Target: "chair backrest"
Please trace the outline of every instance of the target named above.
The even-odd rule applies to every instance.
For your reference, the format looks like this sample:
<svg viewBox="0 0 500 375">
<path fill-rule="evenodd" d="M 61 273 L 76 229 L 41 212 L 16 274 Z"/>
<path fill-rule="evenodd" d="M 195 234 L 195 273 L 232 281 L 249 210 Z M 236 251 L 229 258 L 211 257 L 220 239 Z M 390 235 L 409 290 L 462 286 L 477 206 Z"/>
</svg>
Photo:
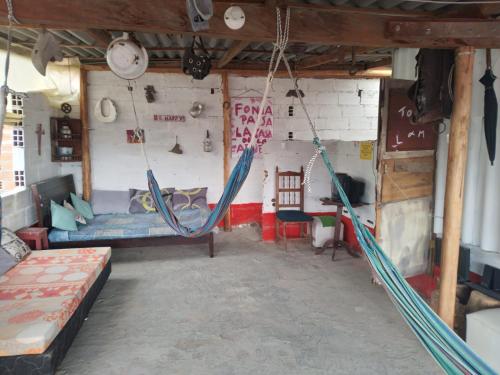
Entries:
<svg viewBox="0 0 500 375">
<path fill-rule="evenodd" d="M 297 209 L 303 211 L 304 209 L 304 187 L 303 183 L 304 179 L 304 173 L 302 165 L 300 171 L 301 172 L 287 171 L 280 171 L 277 165 L 276 169 L 275 180 L 275 202 L 276 212 L 283 208 L 286 209 Z"/>
</svg>

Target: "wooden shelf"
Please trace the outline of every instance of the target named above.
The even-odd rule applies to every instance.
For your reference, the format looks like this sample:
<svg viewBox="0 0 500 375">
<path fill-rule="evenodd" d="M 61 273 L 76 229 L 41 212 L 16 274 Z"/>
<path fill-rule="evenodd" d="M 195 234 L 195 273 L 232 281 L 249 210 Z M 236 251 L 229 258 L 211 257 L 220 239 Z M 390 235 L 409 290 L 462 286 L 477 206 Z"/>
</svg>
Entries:
<svg viewBox="0 0 500 375">
<path fill-rule="evenodd" d="M 51 125 L 50 129 L 51 133 L 51 146 L 52 162 L 81 162 L 82 158 L 81 136 L 82 134 L 82 124 L 79 119 L 61 118 L 51 118 Z M 70 155 L 59 155 L 59 147 L 72 147 L 74 152 Z M 61 135 L 61 128 L 64 126 L 68 126 L 71 130 L 71 138 L 66 138 Z"/>
</svg>

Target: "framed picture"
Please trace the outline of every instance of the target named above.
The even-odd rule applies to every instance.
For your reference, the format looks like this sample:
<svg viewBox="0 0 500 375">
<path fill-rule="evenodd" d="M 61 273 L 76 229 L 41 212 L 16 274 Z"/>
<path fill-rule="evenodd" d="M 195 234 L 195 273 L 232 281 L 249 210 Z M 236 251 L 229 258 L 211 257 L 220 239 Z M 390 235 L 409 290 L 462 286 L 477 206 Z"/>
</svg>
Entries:
<svg viewBox="0 0 500 375">
<path fill-rule="evenodd" d="M 132 129 L 128 129 L 130 130 L 126 130 L 127 142 L 128 143 L 132 144 L 136 144 L 145 143 L 145 134 L 144 129 L 140 129 L 136 130 Z"/>
</svg>

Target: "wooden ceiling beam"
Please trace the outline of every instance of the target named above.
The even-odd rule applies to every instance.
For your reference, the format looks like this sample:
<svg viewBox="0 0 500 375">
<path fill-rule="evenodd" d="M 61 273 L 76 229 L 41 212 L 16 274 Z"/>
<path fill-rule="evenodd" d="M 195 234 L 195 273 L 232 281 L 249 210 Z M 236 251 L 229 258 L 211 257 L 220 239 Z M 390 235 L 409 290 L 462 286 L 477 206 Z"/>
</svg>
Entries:
<svg viewBox="0 0 500 375">
<path fill-rule="evenodd" d="M 94 46 L 105 48 L 107 48 L 112 39 L 110 34 L 106 31 L 101 29 L 88 29 L 84 31 L 96 41 Z"/>
<path fill-rule="evenodd" d="M 231 47 L 227 50 L 223 56 L 219 61 L 217 65 L 218 68 L 222 68 L 226 65 L 236 56 L 244 49 L 250 44 L 250 42 L 245 40 L 237 40 L 232 43 Z"/>
<path fill-rule="evenodd" d="M 441 45 L 447 41 L 452 44 L 461 43 L 465 45 L 471 44 L 474 45 L 474 39 L 481 42 L 488 41 L 492 44 L 498 45 L 500 42 L 500 20 L 490 20 L 472 21 L 454 20 L 446 19 L 448 20 L 396 21 L 389 21 L 387 25 L 387 34 L 391 39 L 406 43 L 412 43 L 418 40 L 425 44 L 430 43 L 436 46 Z"/>
<path fill-rule="evenodd" d="M 336 46 L 332 47 L 322 55 L 305 58 L 301 60 L 298 64 L 300 67 L 305 69 L 327 64 L 333 62 L 338 62 L 343 55 L 345 54 L 341 51 L 345 48 L 342 46 Z"/>
<path fill-rule="evenodd" d="M 397 20 L 418 21 L 423 15 L 413 15 L 408 12 L 384 11 L 333 6 L 319 7 L 308 4 L 298 5 L 290 3 L 291 17 L 289 43 L 300 43 L 378 47 L 436 47 L 451 48 L 463 45 L 496 48 L 500 47 L 500 40 L 484 30 L 485 26 L 484 21 L 476 19 L 455 20 L 454 25 L 458 30 L 470 29 L 474 36 L 470 38 L 441 40 L 429 38 L 408 41 L 399 39 L 399 35 L 387 33 L 387 24 Z M 133 31 L 174 34 L 193 34 L 187 18 L 185 0 L 169 0 L 167 7 L 164 0 L 120 0 L 113 1 L 89 0 L 76 2 L 72 0 L 44 0 L 44 7 L 33 7 L 33 0 L 16 0 L 14 8 L 15 16 L 21 23 L 20 27 L 81 30 L 98 29 Z M 214 3 L 214 15 L 210 21 L 210 28 L 198 35 L 225 39 L 267 42 L 274 41 L 276 31 L 275 14 L 262 4 L 240 4 L 246 15 L 246 24 L 241 30 L 231 30 L 224 23 L 223 14 L 228 5 L 223 3 Z M 0 2 L 0 23 L 5 25 L 7 22 L 5 2 Z M 435 18 L 428 14 L 426 19 L 435 22 Z M 477 37 L 478 29 L 481 35 Z"/>
<path fill-rule="evenodd" d="M 379 78 L 388 77 L 392 74 L 390 69 L 376 69 L 360 70 L 354 75 L 345 69 L 322 69 L 312 70 L 301 70 L 293 72 L 296 78 Z M 265 77 L 268 73 L 267 69 L 255 69 L 248 67 L 243 67 L 234 65 L 219 69 L 216 68 L 211 70 L 211 74 L 219 74 L 225 72 L 234 75 L 246 77 Z M 150 66 L 146 71 L 152 73 L 170 73 L 183 74 L 182 70 L 178 63 L 170 63 L 157 66 Z M 84 65 L 80 66 L 87 71 L 109 71 L 109 67 L 105 64 Z M 288 72 L 285 70 L 278 70 L 275 75 L 275 78 L 288 78 Z"/>
</svg>

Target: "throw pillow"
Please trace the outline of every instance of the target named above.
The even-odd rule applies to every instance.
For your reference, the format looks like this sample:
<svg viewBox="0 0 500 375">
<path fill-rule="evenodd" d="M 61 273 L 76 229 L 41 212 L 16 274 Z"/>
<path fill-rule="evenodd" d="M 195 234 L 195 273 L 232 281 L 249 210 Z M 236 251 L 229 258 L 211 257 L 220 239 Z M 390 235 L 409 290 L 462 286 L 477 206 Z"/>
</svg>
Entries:
<svg viewBox="0 0 500 375">
<path fill-rule="evenodd" d="M 3 249 L 0 249 L 0 276 L 2 275 L 17 264 L 17 261 L 12 257 L 10 253 L 9 253 Z"/>
<path fill-rule="evenodd" d="M 73 231 L 78 231 L 75 218 L 74 213 L 70 210 L 58 204 L 51 200 L 51 215 L 52 227 L 57 228 L 62 230 Z"/>
<path fill-rule="evenodd" d="M 65 200 L 64 202 L 63 200 L 63 206 L 73 212 L 76 222 L 80 223 L 81 224 L 87 224 L 87 223 L 84 217 L 77 211 L 75 209 L 72 205 Z"/>
<path fill-rule="evenodd" d="M 175 190 L 173 197 L 173 209 L 176 211 L 183 210 L 189 208 L 209 209 L 208 208 L 207 200 L 206 196 L 207 192 L 207 188 L 206 187 L 202 188 L 197 188 L 181 190 Z"/>
<path fill-rule="evenodd" d="M 151 213 L 156 212 L 156 210 L 150 191 L 144 190 L 130 189 L 129 192 L 130 197 L 129 212 L 134 214 L 135 213 Z M 173 194 L 174 190 L 173 188 L 163 188 L 161 190 L 164 201 L 169 205 Z"/>
<path fill-rule="evenodd" d="M 93 211 L 95 215 L 102 214 L 129 213 L 129 208 L 130 200 L 129 191 L 93 190 L 92 193 L 92 201 L 91 203 Z"/>
<path fill-rule="evenodd" d="M 13 232 L 6 228 L 2 228 L 2 233 L 1 246 L 2 250 L 10 254 L 15 261 L 19 262 L 25 258 L 25 257 L 31 253 L 31 250 L 27 244 L 23 241 Z"/>
<path fill-rule="evenodd" d="M 75 209 L 86 219 L 93 219 L 94 215 L 91 207 L 89 203 L 85 201 L 74 193 L 70 193 L 72 203 Z"/>
</svg>

